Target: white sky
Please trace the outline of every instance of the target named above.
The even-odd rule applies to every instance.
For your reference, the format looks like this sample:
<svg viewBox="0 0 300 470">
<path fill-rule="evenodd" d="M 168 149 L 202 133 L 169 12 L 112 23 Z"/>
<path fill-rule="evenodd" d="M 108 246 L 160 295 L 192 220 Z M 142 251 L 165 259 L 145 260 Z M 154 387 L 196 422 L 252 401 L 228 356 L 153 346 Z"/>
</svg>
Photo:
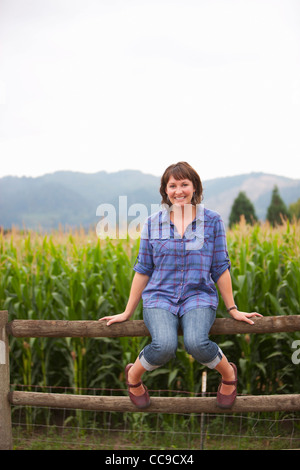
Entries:
<svg viewBox="0 0 300 470">
<path fill-rule="evenodd" d="M 190 162 L 204 179 L 258 171 L 300 178 L 300 0 L 0 0 L 0 175 L 36 176 L 58 170 L 84 171 L 88 173 L 104 170 L 111 172 L 123 169 L 136 169 L 159 176 L 169 164 L 182 160 Z"/>
</svg>

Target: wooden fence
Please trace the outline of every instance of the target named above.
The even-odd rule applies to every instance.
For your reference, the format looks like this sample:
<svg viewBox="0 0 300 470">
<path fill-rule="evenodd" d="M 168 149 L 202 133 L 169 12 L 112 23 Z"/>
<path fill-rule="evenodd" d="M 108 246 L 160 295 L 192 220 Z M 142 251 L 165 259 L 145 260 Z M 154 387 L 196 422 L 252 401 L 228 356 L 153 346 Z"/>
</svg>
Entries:
<svg viewBox="0 0 300 470">
<path fill-rule="evenodd" d="M 115 323 L 108 327 L 104 322 L 90 321 L 14 320 L 8 323 L 8 311 L 0 311 L 0 450 L 7 450 L 12 448 L 11 405 L 78 409 L 99 411 L 144 412 L 133 405 L 128 397 L 122 396 L 97 396 L 15 391 L 10 392 L 9 359 L 9 335 L 17 337 L 107 337 L 144 336 L 150 335 L 143 321 L 130 321 L 122 323 Z M 217 407 L 215 398 L 205 397 L 152 397 L 150 407 L 145 412 L 159 413 L 204 413 L 294 411 L 300 410 L 300 394 L 281 394 L 283 395 L 238 396 L 234 405 L 230 410 L 224 410 Z M 216 319 L 210 331 L 212 335 L 253 333 L 260 334 L 267 333 L 300 331 L 300 315 L 263 317 L 254 319 L 254 325 L 236 321 L 232 318 Z"/>
</svg>

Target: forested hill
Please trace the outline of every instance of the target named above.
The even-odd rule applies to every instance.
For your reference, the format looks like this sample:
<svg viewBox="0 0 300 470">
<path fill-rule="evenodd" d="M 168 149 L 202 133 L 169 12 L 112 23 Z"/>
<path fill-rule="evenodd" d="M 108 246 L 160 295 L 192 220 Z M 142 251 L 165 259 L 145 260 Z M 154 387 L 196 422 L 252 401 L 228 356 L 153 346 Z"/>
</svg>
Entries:
<svg viewBox="0 0 300 470">
<path fill-rule="evenodd" d="M 159 204 L 161 199 L 159 193 L 160 179 L 155 176 L 132 170 L 126 170 L 112 173 L 101 171 L 93 174 L 65 171 L 61 171 L 37 177 L 19 177 L 7 176 L 0 179 L 0 227 L 9 228 L 13 225 L 20 227 L 49 229 L 56 228 L 60 225 L 73 227 L 78 226 L 88 227 L 97 225 L 96 208 L 103 203 L 113 204 L 118 214 L 119 196 L 127 196 L 127 204 L 129 208 L 134 203 L 144 204 L 150 213 L 151 204 Z M 270 203 L 272 190 L 276 184 L 282 198 L 287 205 L 300 198 L 300 181 L 270 174 L 258 173 L 246 174 L 203 181 L 205 206 L 220 213 L 225 223 L 227 223 L 233 201 L 240 191 L 244 191 L 253 203 L 258 217 L 263 220 L 266 215 L 267 208 Z"/>
</svg>

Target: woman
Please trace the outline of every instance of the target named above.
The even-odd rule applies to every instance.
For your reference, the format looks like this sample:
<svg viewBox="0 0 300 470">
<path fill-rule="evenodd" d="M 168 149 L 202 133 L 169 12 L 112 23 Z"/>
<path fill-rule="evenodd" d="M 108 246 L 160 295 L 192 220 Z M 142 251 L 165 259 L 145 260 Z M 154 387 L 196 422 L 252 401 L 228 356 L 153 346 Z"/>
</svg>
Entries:
<svg viewBox="0 0 300 470">
<path fill-rule="evenodd" d="M 142 350 L 134 363 L 126 366 L 125 373 L 130 399 L 139 408 L 147 408 L 150 404 L 149 392 L 142 381 L 143 374 L 161 366 L 174 357 L 177 348 L 178 328 L 182 328 L 185 348 L 198 362 L 218 371 L 222 377 L 217 394 L 217 403 L 220 408 L 231 408 L 237 395 L 237 370 L 235 365 L 229 362 L 219 347 L 209 339 L 209 331 L 215 319 L 218 302 L 216 283 L 229 313 L 234 319 L 254 324 L 250 318 L 261 314 L 240 312 L 234 302 L 230 274 L 230 262 L 228 256 L 224 226 L 219 214 L 205 208 L 200 203 L 202 199 L 202 186 L 200 178 L 196 171 L 186 162 L 179 162 L 168 167 L 162 176 L 160 190 L 164 209 L 150 216 L 142 231 L 138 258 L 134 268 L 135 272 L 127 305 L 123 313 L 102 318 L 108 324 L 130 320 L 142 296 L 143 302 L 143 318 L 151 336 L 151 343 Z"/>
</svg>

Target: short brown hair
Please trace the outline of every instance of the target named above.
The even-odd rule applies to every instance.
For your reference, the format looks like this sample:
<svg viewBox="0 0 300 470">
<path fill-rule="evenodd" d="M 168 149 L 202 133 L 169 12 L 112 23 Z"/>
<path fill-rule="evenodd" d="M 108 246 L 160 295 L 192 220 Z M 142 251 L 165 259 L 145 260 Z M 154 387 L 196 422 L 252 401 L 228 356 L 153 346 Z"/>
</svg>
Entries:
<svg viewBox="0 0 300 470">
<path fill-rule="evenodd" d="M 191 203 L 195 205 L 201 203 L 202 199 L 203 190 L 201 181 L 199 176 L 197 172 L 186 162 L 178 162 L 178 163 L 170 165 L 165 171 L 161 178 L 160 193 L 162 197 L 162 204 L 167 204 L 171 206 L 169 199 L 167 198 L 166 189 L 167 184 L 171 176 L 172 176 L 177 180 L 187 179 L 192 181 L 195 191 L 194 195 L 192 199 Z"/>
</svg>

